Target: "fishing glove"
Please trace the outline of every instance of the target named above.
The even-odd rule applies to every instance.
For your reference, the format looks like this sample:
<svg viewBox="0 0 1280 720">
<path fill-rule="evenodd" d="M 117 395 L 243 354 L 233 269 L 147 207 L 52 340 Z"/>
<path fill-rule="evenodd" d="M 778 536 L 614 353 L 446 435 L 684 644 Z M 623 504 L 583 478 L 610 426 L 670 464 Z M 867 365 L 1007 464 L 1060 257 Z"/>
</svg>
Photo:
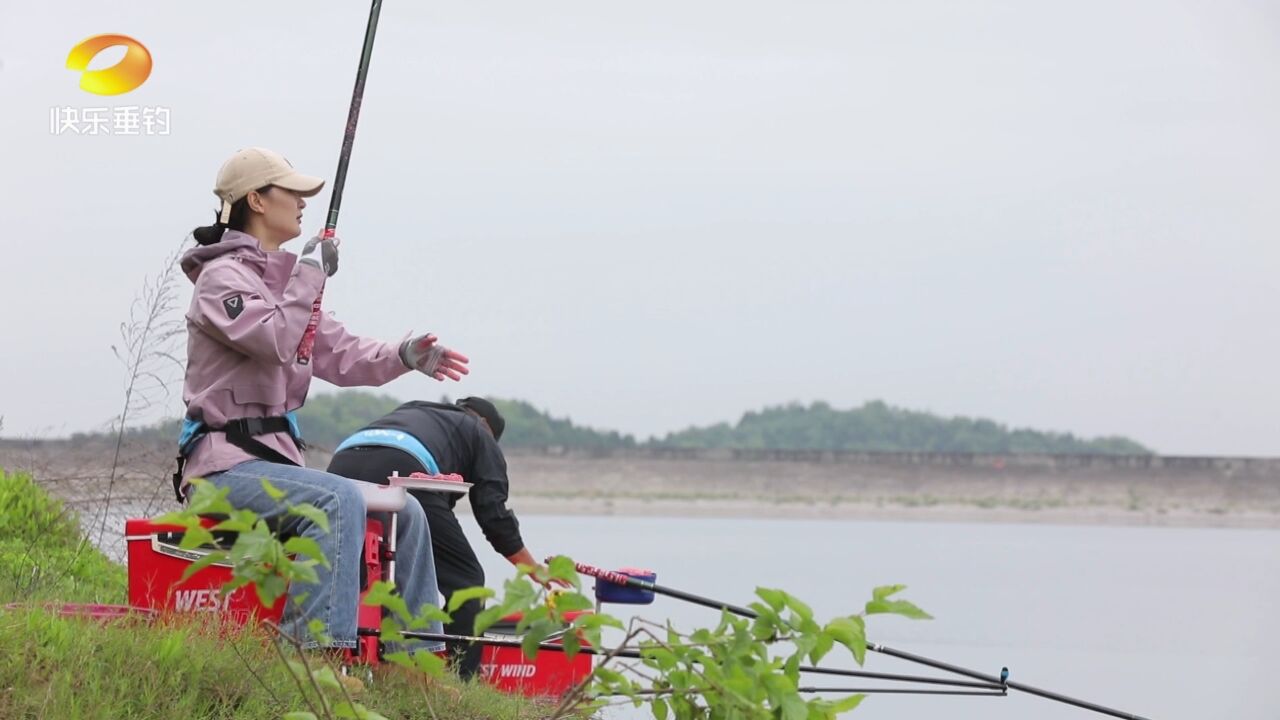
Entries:
<svg viewBox="0 0 1280 720">
<path fill-rule="evenodd" d="M 442 381 L 447 378 L 457 381 L 470 372 L 466 366 L 469 360 L 466 356 L 438 344 L 437 337 L 431 334 L 424 334 L 406 340 L 400 345 L 399 356 L 405 366 L 423 373 L 437 380 Z"/>
<path fill-rule="evenodd" d="M 326 237 L 322 234 L 312 238 L 303 247 L 300 262 L 307 263 L 322 270 L 329 277 L 335 276 L 338 266 L 338 247 L 341 241 L 336 237 Z"/>
</svg>

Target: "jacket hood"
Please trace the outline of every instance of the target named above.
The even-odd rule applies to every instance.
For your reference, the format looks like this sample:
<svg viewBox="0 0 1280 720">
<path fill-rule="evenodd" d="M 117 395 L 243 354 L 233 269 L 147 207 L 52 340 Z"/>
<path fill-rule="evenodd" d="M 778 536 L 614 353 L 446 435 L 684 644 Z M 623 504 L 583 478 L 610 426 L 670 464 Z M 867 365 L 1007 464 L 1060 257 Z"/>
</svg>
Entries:
<svg viewBox="0 0 1280 720">
<path fill-rule="evenodd" d="M 198 246 L 184 253 L 179 266 L 194 284 L 204 265 L 217 258 L 233 254 L 239 255 L 241 261 L 255 266 L 260 275 L 266 267 L 266 254 L 260 247 L 257 239 L 243 232 L 234 230 L 226 230 L 219 242 L 205 246 Z"/>
</svg>

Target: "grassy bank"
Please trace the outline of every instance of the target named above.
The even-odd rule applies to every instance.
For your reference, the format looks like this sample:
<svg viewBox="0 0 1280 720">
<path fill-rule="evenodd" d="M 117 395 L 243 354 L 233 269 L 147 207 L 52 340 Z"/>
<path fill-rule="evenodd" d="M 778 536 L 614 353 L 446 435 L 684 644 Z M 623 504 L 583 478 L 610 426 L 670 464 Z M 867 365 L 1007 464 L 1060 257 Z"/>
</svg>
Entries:
<svg viewBox="0 0 1280 720">
<path fill-rule="evenodd" d="M 308 709 L 288 672 L 263 633 L 256 629 L 220 630 L 197 621 L 157 623 L 135 618 L 102 622 L 60 615 L 41 606 L 44 601 L 124 603 L 126 592 L 126 572 L 81 540 L 76 518 L 26 476 L 0 472 L 0 604 L 20 603 L 23 607 L 0 610 L 0 718 L 118 719 L 141 720 L 223 718 L 277 720 L 288 712 Z M 388 718 L 535 718 L 547 708 L 497 692 L 482 684 L 463 685 L 455 680 L 430 688 L 396 670 L 374 674 L 372 684 L 355 699 Z"/>
</svg>

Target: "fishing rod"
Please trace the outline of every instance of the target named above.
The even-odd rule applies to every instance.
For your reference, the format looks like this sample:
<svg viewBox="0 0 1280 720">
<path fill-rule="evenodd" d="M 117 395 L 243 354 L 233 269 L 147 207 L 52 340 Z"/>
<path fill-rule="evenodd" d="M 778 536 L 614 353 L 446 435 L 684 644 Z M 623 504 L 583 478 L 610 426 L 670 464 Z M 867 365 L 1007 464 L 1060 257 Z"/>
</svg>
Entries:
<svg viewBox="0 0 1280 720">
<path fill-rule="evenodd" d="M 867 648 L 878 653 L 934 668 L 1063 703 L 1126 720 L 1148 720 L 1141 716 L 1018 682 L 1008 680 L 1008 668 L 1003 668 L 999 677 L 892 648 L 876 643 L 867 642 Z M 759 614 L 749 609 L 660 585 L 653 582 L 606 570 L 582 563 L 574 562 L 577 572 L 611 583 L 632 587 L 718 609 L 722 609 L 743 617 L 756 618 Z"/>
<path fill-rule="evenodd" d="M 372 0 L 369 16 L 350 105 L 324 229 L 322 235 L 325 240 L 334 238 L 344 189 L 375 38 L 381 7 L 381 0 Z M 309 363 L 312 355 L 316 330 L 320 321 L 323 292 L 323 287 L 313 303 L 311 315 L 297 350 L 297 362 L 304 365 Z"/>
<path fill-rule="evenodd" d="M 1003 694 L 1004 687 L 999 684 L 923 676 L 855 670 L 847 670 L 801 666 L 797 669 L 803 673 L 818 673 L 874 680 L 932 685 L 970 689 L 963 691 L 948 691 L 905 688 L 893 689 L 883 689 L 876 692 L 892 692 L 902 694 Z M 437 642 L 472 643 L 501 647 L 523 648 L 523 642 L 517 639 L 471 636 L 408 630 L 401 630 L 397 633 L 404 638 Z M 583 646 L 577 651 L 585 655 L 616 657 L 630 659 L 643 659 L 642 651 L 626 648 L 598 648 Z M 559 644 L 544 641 L 538 644 L 539 650 L 565 652 L 565 648 Z M 371 628 L 360 628 L 357 634 L 367 636 L 379 636 L 381 631 Z M 811 692 L 842 692 L 837 689 L 815 690 Z"/>
<path fill-rule="evenodd" d="M 988 691 L 957 691 L 874 688 L 797 687 L 796 692 L 808 694 L 831 693 L 870 694 L 904 694 L 927 695 L 965 696 L 989 696 L 1002 697 L 1008 694 L 1002 690 Z M 643 689 L 634 691 L 634 695 L 645 695 L 658 696 L 690 691 L 678 691 L 670 689 Z M 605 693 L 609 696 L 623 696 L 627 693 Z M 696 692 L 703 692 L 699 688 Z"/>
</svg>

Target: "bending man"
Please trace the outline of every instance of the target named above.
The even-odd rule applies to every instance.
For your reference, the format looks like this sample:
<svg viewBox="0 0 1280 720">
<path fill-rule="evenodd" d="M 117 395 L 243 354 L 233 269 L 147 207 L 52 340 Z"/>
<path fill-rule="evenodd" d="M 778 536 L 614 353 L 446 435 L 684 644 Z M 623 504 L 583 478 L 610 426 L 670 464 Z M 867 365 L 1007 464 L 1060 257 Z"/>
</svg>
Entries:
<svg viewBox="0 0 1280 720">
<path fill-rule="evenodd" d="M 407 402 L 340 443 L 327 471 L 358 480 L 385 484 L 392 473 L 459 474 L 472 485 L 468 495 L 472 511 L 492 548 L 513 564 L 538 565 L 522 540 L 516 515 L 507 507 L 508 483 L 506 462 L 498 443 L 506 423 L 491 401 L 471 396 L 452 405 L 422 401 Z M 454 513 L 459 494 L 419 491 L 410 491 L 422 505 L 428 520 L 439 587 L 447 601 L 456 590 L 485 584 L 484 572 Z M 481 646 L 469 643 L 450 646 L 459 676 L 470 679 L 479 669 Z M 473 599 L 453 613 L 453 621 L 444 627 L 449 634 L 473 635 L 475 618 L 483 604 Z"/>
</svg>

